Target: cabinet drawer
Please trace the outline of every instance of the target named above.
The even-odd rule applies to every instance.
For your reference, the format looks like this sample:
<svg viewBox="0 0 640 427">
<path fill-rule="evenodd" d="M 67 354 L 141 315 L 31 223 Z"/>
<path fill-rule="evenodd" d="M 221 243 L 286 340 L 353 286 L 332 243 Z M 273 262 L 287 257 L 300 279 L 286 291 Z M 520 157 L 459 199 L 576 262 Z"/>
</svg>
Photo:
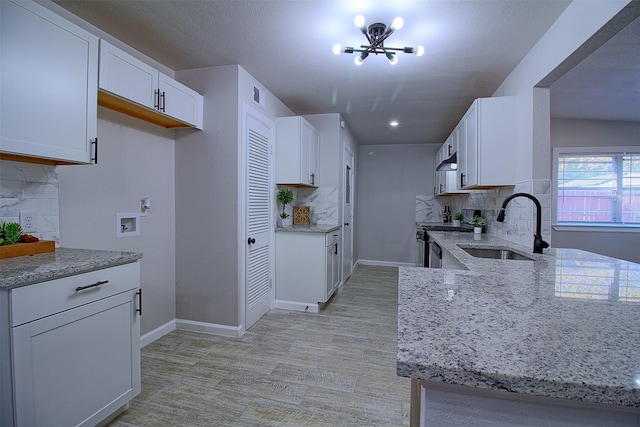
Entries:
<svg viewBox="0 0 640 427">
<path fill-rule="evenodd" d="M 11 305 L 11 326 L 13 327 L 66 310 L 96 301 L 123 292 L 140 287 L 140 270 L 138 262 L 99 270 L 13 289 L 10 293 Z M 98 283 L 102 284 L 77 291 L 77 288 L 93 285 Z"/>
</svg>

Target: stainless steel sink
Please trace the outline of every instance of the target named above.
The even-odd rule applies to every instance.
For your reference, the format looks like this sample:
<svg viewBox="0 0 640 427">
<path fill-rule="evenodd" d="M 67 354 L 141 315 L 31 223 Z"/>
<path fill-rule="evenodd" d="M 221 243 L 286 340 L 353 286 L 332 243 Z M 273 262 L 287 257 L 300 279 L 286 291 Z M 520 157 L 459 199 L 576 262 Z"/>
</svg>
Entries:
<svg viewBox="0 0 640 427">
<path fill-rule="evenodd" d="M 520 254 L 507 249 L 485 248 L 462 247 L 460 248 L 472 256 L 479 258 L 495 259 L 504 260 L 520 260 L 533 261 L 533 259 L 529 257 Z"/>
</svg>

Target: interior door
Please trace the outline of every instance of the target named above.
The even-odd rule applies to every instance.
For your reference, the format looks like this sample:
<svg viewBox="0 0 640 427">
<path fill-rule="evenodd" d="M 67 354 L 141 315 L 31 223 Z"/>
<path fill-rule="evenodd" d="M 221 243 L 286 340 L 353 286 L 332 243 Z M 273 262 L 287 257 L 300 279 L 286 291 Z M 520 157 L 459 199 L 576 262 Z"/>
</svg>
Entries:
<svg viewBox="0 0 640 427">
<path fill-rule="evenodd" d="M 245 314 L 246 329 L 248 329 L 267 312 L 271 309 L 271 253 L 272 249 L 271 240 L 271 160 L 271 148 L 274 137 L 275 123 L 247 109 L 244 131 L 244 138 L 247 149 L 246 208 L 246 216 L 245 220 L 247 241 L 246 263 Z"/>
<path fill-rule="evenodd" d="M 355 229 L 353 213 L 354 178 L 353 163 L 353 154 L 347 149 L 345 149 L 345 157 L 343 183 L 343 239 L 342 262 L 342 278 L 343 284 L 349 278 L 353 270 L 353 230 Z"/>
</svg>

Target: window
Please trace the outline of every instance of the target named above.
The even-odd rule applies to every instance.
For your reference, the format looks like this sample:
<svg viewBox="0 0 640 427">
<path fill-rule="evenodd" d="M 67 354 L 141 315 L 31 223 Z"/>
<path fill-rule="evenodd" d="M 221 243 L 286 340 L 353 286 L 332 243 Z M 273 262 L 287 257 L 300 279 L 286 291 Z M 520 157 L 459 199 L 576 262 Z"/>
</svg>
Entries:
<svg viewBox="0 0 640 427">
<path fill-rule="evenodd" d="M 640 153 L 620 152 L 600 152 L 591 148 L 590 152 L 557 152 L 557 225 L 615 225 L 640 226 Z"/>
</svg>

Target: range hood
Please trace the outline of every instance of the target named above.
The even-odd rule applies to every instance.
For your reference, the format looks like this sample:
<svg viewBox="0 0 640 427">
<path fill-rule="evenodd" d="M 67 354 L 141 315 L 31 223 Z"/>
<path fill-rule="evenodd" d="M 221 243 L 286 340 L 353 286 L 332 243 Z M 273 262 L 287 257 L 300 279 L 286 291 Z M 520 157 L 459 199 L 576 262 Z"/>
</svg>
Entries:
<svg viewBox="0 0 640 427">
<path fill-rule="evenodd" d="M 457 153 L 453 153 L 450 157 L 444 160 L 436 167 L 436 171 L 450 171 L 457 170 Z"/>
</svg>

